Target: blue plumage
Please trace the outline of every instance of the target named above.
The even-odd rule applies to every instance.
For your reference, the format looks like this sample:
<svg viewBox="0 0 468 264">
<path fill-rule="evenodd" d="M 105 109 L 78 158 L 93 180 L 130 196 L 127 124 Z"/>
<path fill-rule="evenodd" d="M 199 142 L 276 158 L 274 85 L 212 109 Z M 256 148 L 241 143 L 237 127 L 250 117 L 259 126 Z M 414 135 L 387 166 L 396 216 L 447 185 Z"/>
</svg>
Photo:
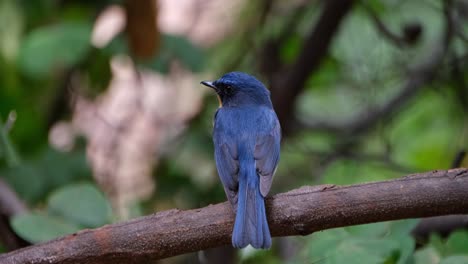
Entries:
<svg viewBox="0 0 468 264">
<path fill-rule="evenodd" d="M 230 72 L 214 82 L 203 81 L 203 84 L 215 90 L 222 104 L 215 114 L 213 137 L 215 149 L 215 158 L 219 176 L 223 184 L 228 199 L 236 212 L 236 217 L 232 237 L 232 245 L 237 248 L 242 248 L 250 244 L 256 248 L 269 248 L 271 244 L 271 238 L 267 221 L 264 200 L 270 189 L 273 177 L 279 158 L 281 133 L 279 122 L 271 104 L 270 93 L 262 83 L 252 76 L 241 72 Z"/>
</svg>

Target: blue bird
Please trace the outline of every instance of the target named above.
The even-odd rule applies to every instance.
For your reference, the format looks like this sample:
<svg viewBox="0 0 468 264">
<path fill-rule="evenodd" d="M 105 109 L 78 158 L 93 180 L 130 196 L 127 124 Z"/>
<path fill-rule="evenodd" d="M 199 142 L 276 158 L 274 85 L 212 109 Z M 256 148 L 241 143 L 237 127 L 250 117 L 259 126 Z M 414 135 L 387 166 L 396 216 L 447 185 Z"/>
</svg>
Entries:
<svg viewBox="0 0 468 264">
<path fill-rule="evenodd" d="M 271 237 L 266 216 L 264 199 L 269 192 L 279 159 L 280 151 L 281 128 L 270 98 L 270 93 L 264 85 L 253 76 L 240 72 L 229 72 L 216 81 L 204 81 L 200 83 L 213 89 L 217 94 L 221 107 L 215 112 L 213 136 L 216 166 L 227 197 L 236 213 L 235 222 L 232 235 L 232 243 L 235 248 L 244 248 L 249 244 L 256 248 L 266 249 L 271 247 Z"/>
</svg>

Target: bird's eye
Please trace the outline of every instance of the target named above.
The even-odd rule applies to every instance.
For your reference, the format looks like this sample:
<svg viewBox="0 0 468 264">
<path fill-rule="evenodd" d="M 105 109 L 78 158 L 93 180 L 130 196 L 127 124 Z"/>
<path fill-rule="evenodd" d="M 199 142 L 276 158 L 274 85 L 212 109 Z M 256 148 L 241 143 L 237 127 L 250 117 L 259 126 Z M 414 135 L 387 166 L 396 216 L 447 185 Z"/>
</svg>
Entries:
<svg viewBox="0 0 468 264">
<path fill-rule="evenodd" d="M 225 93 L 230 95 L 233 94 L 234 90 L 232 86 L 230 85 L 225 85 L 224 87 L 224 91 Z"/>
</svg>

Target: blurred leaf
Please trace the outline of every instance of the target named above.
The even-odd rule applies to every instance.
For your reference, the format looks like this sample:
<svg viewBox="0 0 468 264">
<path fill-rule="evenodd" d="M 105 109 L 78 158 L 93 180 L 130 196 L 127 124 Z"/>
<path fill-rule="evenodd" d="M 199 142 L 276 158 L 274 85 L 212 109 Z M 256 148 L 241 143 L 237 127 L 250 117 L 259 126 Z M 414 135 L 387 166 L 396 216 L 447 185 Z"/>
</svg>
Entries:
<svg viewBox="0 0 468 264">
<path fill-rule="evenodd" d="M 21 35 L 23 30 L 23 16 L 22 11 L 19 6 L 17 1 L 11 0 L 4 0 L 0 2 L 0 56 L 5 58 L 8 61 L 12 61 L 16 57 L 21 39 Z"/>
<path fill-rule="evenodd" d="M 405 236 L 407 237 L 402 237 L 397 240 L 399 243 L 399 249 L 400 249 L 399 253 L 398 264 L 403 264 L 408 263 L 412 256 L 416 246 L 415 240 L 410 236 Z"/>
<path fill-rule="evenodd" d="M 55 67 L 69 67 L 79 62 L 86 54 L 90 46 L 89 44 L 91 31 L 91 26 L 86 23 L 81 23 L 76 22 L 72 23 L 65 23 L 38 28 L 29 33 L 24 40 L 20 52 L 19 64 L 22 71 L 26 74 L 32 77 L 43 77 L 51 72 Z"/>
<path fill-rule="evenodd" d="M 394 171 L 384 165 L 380 164 L 374 164 L 368 161 L 366 163 L 356 160 L 341 159 L 334 162 L 329 166 L 326 169 L 323 173 L 323 178 L 322 183 L 343 185 L 352 184 L 358 182 L 364 182 L 384 180 L 392 179 L 401 174 Z"/>
<path fill-rule="evenodd" d="M 163 44 L 159 54 L 151 61 L 144 64 L 153 69 L 164 73 L 168 72 L 169 64 L 172 59 L 176 59 L 180 61 L 184 66 L 194 72 L 200 72 L 204 67 L 206 62 L 204 53 L 202 49 L 196 46 L 187 39 L 186 37 L 166 34 L 167 35 L 163 35 Z"/>
<path fill-rule="evenodd" d="M 439 263 L 442 264 L 467 264 L 468 262 L 468 256 L 450 256 L 445 258 Z M 465 246 L 466 248 L 466 243 Z"/>
<path fill-rule="evenodd" d="M 291 34 L 292 36 L 288 38 L 282 46 L 280 52 L 281 60 L 287 64 L 292 63 L 294 62 L 296 58 L 299 54 L 300 49 L 302 46 L 302 37 L 297 34 Z"/>
<path fill-rule="evenodd" d="M 113 38 L 107 46 L 102 49 L 104 52 L 110 56 L 118 54 L 129 54 L 129 49 L 127 45 L 126 40 L 122 34 L 118 34 L 117 36 Z"/>
<path fill-rule="evenodd" d="M 36 25 L 44 22 L 44 18 L 46 18 L 54 14 L 54 10 L 56 13 L 56 5 L 59 4 L 55 1 L 47 0 L 43 1 L 21 1 L 21 4 L 24 9 L 25 15 L 25 17 L 27 17 L 29 23 L 33 25 Z"/>
<path fill-rule="evenodd" d="M 326 58 L 322 63 L 319 70 L 315 74 L 311 75 L 307 82 L 305 86 L 310 90 L 322 89 L 329 92 L 330 87 L 337 85 L 337 78 L 339 78 L 339 73 L 341 64 L 333 58 Z"/>
<path fill-rule="evenodd" d="M 353 12 L 347 18 L 347 23 L 344 24 L 335 42 L 332 43 L 331 55 L 340 60 L 344 70 L 343 74 L 352 80 L 365 84 L 370 82 L 388 73 L 390 67 L 398 50 L 385 39 L 381 37 L 368 17 L 362 13 L 358 12 Z"/>
<path fill-rule="evenodd" d="M 91 178 L 91 174 L 85 158 L 84 151 L 79 151 L 67 153 L 62 153 L 52 149 L 46 149 L 39 153 L 37 159 L 25 160 L 18 166 L 13 167 L 0 170 L 0 175 L 4 177 L 20 196 L 23 199 L 31 203 L 35 203 L 44 198 L 47 193 L 58 187 L 71 182 Z"/>
<path fill-rule="evenodd" d="M 152 69 L 161 73 L 166 74 L 169 72 L 169 66 L 171 58 L 171 54 L 165 50 L 162 50 L 156 57 L 155 59 L 148 63 L 146 65 Z"/>
<path fill-rule="evenodd" d="M 398 242 L 390 240 L 386 240 L 358 238 L 353 238 L 340 242 L 333 254 L 330 255 L 330 260 L 325 262 L 332 263 L 357 263 L 361 264 L 370 263 L 382 263 L 386 260 L 392 257 L 392 253 L 398 249 Z"/>
<path fill-rule="evenodd" d="M 398 264 L 403 264 L 407 263 L 412 256 L 416 247 L 416 243 L 414 239 L 411 234 L 411 232 L 414 228 L 420 221 L 416 219 L 408 219 L 406 220 L 400 220 L 388 222 L 389 223 L 389 227 L 386 234 L 385 233 L 385 238 L 392 239 L 396 242 L 397 240 L 399 245 Z"/>
<path fill-rule="evenodd" d="M 319 236 L 314 236 L 308 248 L 309 251 L 308 258 L 314 260 L 323 260 L 323 263 L 382 263 L 386 260 L 393 257 L 394 253 L 398 251 L 399 243 L 393 240 L 366 238 L 352 236 L 342 229 L 322 231 Z"/>
<path fill-rule="evenodd" d="M 428 90 L 418 95 L 418 100 L 416 100 L 409 106 L 403 110 L 393 122 L 387 131 L 395 160 L 400 164 L 404 164 L 420 170 L 428 170 L 445 168 L 449 167 L 455 154 L 457 148 L 462 147 L 460 139 L 464 137 L 463 130 L 463 121 L 460 114 L 455 111 L 455 104 L 448 104 L 447 98 L 432 90 Z M 441 89 L 449 89 L 449 87 L 441 87 Z"/>
<path fill-rule="evenodd" d="M 11 110 L 15 110 L 17 114 L 17 119 L 12 129 L 8 133 L 15 148 L 21 157 L 27 157 L 27 154 L 35 153 L 42 148 L 47 141 L 47 134 L 45 122 L 47 116 L 44 112 L 44 108 L 42 104 L 48 91 L 44 88 L 48 85 L 44 82 L 27 82 L 25 83 L 3 84 L 0 89 L 0 113 L 5 118 Z M 14 68 L 15 73 L 11 73 L 12 82 L 19 82 L 23 76 Z M 31 87 L 41 87 L 41 89 L 28 89 Z M 4 72 L 1 74 L 9 74 Z M 0 86 L 1 84 L 1 78 L 0 76 Z"/>
<path fill-rule="evenodd" d="M 404 220 L 385 222 L 376 223 L 346 227 L 345 229 L 356 238 L 367 238 L 375 242 L 365 247 L 369 249 L 375 248 L 372 251 L 378 252 L 382 250 L 382 256 L 387 256 L 395 257 L 395 260 L 398 259 L 398 264 L 405 264 L 412 255 L 415 248 L 415 242 L 410 233 L 411 231 L 418 222 L 419 220 L 411 219 L 409 220 Z M 390 253 L 394 252 L 395 256 Z"/>
<path fill-rule="evenodd" d="M 439 264 L 441 258 L 437 250 L 432 247 L 427 247 L 416 251 L 413 257 L 414 261 L 414 264 Z"/>
<path fill-rule="evenodd" d="M 338 244 L 349 236 L 347 232 L 341 228 L 337 228 L 339 229 L 334 229 L 317 232 L 312 234 L 308 244 L 307 251 L 308 259 L 315 260 L 321 259 L 325 259 L 329 257 L 329 255 L 334 254 L 336 248 Z"/>
<path fill-rule="evenodd" d="M 5 128 L 3 122 L 3 120 L 0 115 L 0 155 L 1 153 L 0 158 L 5 157 L 8 166 L 16 166 L 19 164 L 20 160 L 12 143 L 9 137 L 8 132 Z"/>
<path fill-rule="evenodd" d="M 253 248 L 249 246 L 249 247 L 241 250 L 240 263 L 245 264 L 255 264 L 260 263 L 277 264 L 281 264 L 285 262 L 283 261 L 277 257 L 275 252 L 272 250 L 256 250 Z"/>
<path fill-rule="evenodd" d="M 378 222 L 380 223 L 375 223 L 345 227 L 346 230 L 351 234 L 355 236 L 366 237 L 378 237 L 382 236 L 388 231 L 390 223 L 388 222 Z"/>
<path fill-rule="evenodd" d="M 79 225 L 92 228 L 101 226 L 110 222 L 111 213 L 111 209 L 109 204 L 102 193 L 96 189 L 96 187 L 90 184 L 75 184 L 66 186 L 54 192 L 49 199 L 48 204 L 48 208 L 51 214 L 58 215 Z"/>
<path fill-rule="evenodd" d="M 403 264 L 408 262 L 411 257 L 415 247 L 415 242 L 410 233 L 411 229 L 417 221 L 411 221 L 404 220 L 400 221 L 396 221 L 368 224 L 328 230 L 313 234 L 309 240 L 307 247 L 305 247 L 307 259 L 317 261 L 323 261 L 323 263 L 394 263 Z"/>
<path fill-rule="evenodd" d="M 411 232 L 416 226 L 419 222 L 419 220 L 417 219 L 408 219 L 404 220 L 390 221 L 391 226 L 388 235 L 389 236 L 393 238 L 410 237 L 411 237 Z"/>
<path fill-rule="evenodd" d="M 468 241 L 468 232 L 464 231 L 454 231 L 445 242 L 439 236 L 435 234 L 431 234 L 429 241 L 429 246 L 423 249 L 417 250 L 415 254 L 414 253 L 415 264 L 424 263 L 444 263 L 449 264 L 468 263 L 468 251 L 467 247 Z M 442 256 L 446 256 L 442 261 L 440 260 Z M 464 254 L 464 256 L 456 256 L 460 254 Z"/>
<path fill-rule="evenodd" d="M 377 14 L 384 13 L 382 12 L 386 10 L 385 6 L 386 7 L 384 3 L 381 2 L 383 1 L 374 0 L 370 0 L 372 1 L 366 1 L 366 4 Z"/>
<path fill-rule="evenodd" d="M 24 161 L 21 165 L 9 168 L 1 172 L 2 176 L 4 176 L 7 181 L 18 194 L 21 198 L 29 202 L 37 201 L 45 188 L 46 188 L 47 182 L 40 177 L 36 167 L 31 165 Z"/>
<path fill-rule="evenodd" d="M 463 230 L 459 230 L 450 234 L 449 238 L 447 239 L 446 246 L 447 250 L 446 253 L 449 254 L 468 254 L 468 232 Z"/>
<path fill-rule="evenodd" d="M 86 61 L 85 65 L 83 65 L 83 70 L 86 74 L 89 79 L 89 86 L 86 92 L 89 96 L 96 96 L 102 93 L 108 86 L 111 78 L 111 74 L 110 61 L 111 57 L 107 52 L 102 49 L 95 49 L 93 48 L 90 53 L 89 57 L 93 59 L 91 59 Z"/>
<path fill-rule="evenodd" d="M 435 249 L 442 255 L 444 255 L 446 248 L 443 242 L 441 237 L 437 234 L 435 233 L 431 233 L 429 239 L 429 246 L 433 247 Z"/>
<path fill-rule="evenodd" d="M 28 241 L 33 243 L 37 243 L 50 240 L 64 235 L 73 233 L 79 230 L 80 228 L 60 218 L 51 216 L 44 214 L 32 212 L 25 214 L 14 216 L 11 221 L 11 225 L 15 232 L 24 239 Z"/>
</svg>

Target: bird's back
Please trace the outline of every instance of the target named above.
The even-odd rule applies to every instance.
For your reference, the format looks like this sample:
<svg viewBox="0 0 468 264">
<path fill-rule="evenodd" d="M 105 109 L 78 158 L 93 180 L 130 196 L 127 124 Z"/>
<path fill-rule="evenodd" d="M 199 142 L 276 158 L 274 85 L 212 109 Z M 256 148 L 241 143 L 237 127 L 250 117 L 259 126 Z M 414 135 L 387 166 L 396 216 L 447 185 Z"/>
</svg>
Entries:
<svg viewBox="0 0 468 264">
<path fill-rule="evenodd" d="M 251 106 L 247 107 L 225 107 L 219 108 L 216 114 L 214 126 L 214 139 L 215 143 L 219 136 L 222 135 L 239 144 L 252 144 L 252 149 L 255 142 L 256 137 L 270 133 L 271 129 L 276 125 L 276 116 L 272 109 L 264 106 Z"/>
</svg>

